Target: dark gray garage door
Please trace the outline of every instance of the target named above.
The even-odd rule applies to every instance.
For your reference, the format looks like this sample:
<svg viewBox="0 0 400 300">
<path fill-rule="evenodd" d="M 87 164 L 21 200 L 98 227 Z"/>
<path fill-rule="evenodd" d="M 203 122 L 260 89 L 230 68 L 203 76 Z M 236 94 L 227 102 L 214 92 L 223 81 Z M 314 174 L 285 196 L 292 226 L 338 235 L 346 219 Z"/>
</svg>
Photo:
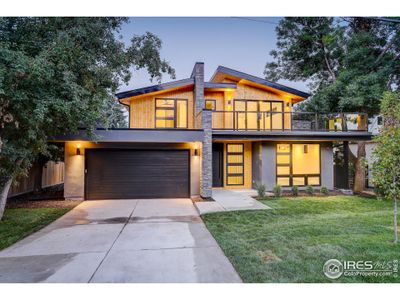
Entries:
<svg viewBox="0 0 400 300">
<path fill-rule="evenodd" d="M 150 198 L 184 198 L 189 197 L 189 150 L 133 150 L 87 149 L 85 154 L 86 158 L 86 172 L 85 176 L 86 182 L 86 199 L 127 199 Z"/>
</svg>

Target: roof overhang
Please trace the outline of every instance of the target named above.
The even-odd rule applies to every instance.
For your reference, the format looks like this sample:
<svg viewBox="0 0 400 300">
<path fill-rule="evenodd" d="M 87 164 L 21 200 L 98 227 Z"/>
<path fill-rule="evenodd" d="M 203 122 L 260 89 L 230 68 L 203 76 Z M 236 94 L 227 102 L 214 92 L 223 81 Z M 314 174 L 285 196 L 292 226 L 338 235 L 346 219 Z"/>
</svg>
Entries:
<svg viewBox="0 0 400 300">
<path fill-rule="evenodd" d="M 270 131 L 266 132 L 256 131 L 212 131 L 212 138 L 214 141 L 231 140 L 231 141 L 238 140 L 265 141 L 366 141 L 371 140 L 372 136 L 370 132 L 339 132 L 305 131 Z"/>
<path fill-rule="evenodd" d="M 96 129 L 90 137 L 87 132 L 87 131 L 83 129 L 74 134 L 60 135 L 49 139 L 49 142 L 60 142 L 79 141 L 102 142 L 145 142 L 166 143 L 189 142 L 202 142 L 204 139 L 204 130 L 195 130 L 163 129 L 131 129 L 125 128 L 123 129 Z"/>
<path fill-rule="evenodd" d="M 130 98 L 153 94 L 160 92 L 164 92 L 170 90 L 178 89 L 193 86 L 194 84 L 194 79 L 192 78 L 186 78 L 188 79 L 184 79 L 165 83 L 146 87 L 127 91 L 118 93 L 116 95 L 117 99 L 121 101 L 122 100 L 126 98 Z"/>
<path fill-rule="evenodd" d="M 230 83 L 212 82 L 205 82 L 204 85 L 205 91 L 222 91 L 220 92 L 228 91 L 232 91 L 236 89 L 237 88 L 237 84 L 235 83 Z"/>
<path fill-rule="evenodd" d="M 305 99 L 311 96 L 309 93 L 303 92 L 293 88 L 277 83 L 258 77 L 242 72 L 228 68 L 223 66 L 219 66 L 215 72 L 210 80 L 212 82 L 220 82 L 226 79 L 251 85 L 279 94 L 283 94 L 291 98 L 296 101 L 300 101 Z"/>
</svg>

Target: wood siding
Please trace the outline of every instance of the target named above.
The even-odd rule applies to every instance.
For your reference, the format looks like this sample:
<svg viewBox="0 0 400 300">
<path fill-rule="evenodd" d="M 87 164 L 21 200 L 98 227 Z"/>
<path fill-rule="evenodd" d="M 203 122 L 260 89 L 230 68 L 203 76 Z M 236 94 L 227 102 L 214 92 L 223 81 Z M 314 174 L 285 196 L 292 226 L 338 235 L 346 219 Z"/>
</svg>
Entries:
<svg viewBox="0 0 400 300">
<path fill-rule="evenodd" d="M 284 112 L 291 112 L 292 108 L 292 100 L 285 97 L 245 83 L 237 83 L 237 88 L 235 91 L 231 91 L 215 93 L 205 93 L 205 99 L 215 99 L 216 103 L 217 111 L 228 111 L 224 113 L 220 112 L 213 113 L 213 128 L 222 129 L 229 129 L 233 128 L 233 122 L 234 100 L 262 100 L 269 101 L 267 100 L 282 101 L 284 109 Z M 291 126 L 291 119 L 289 114 L 284 114 L 284 128 L 289 129 Z M 231 83 L 235 81 L 225 79 L 224 82 Z M 284 105 L 289 101 L 289 106 Z M 232 113 L 228 112 L 232 110 Z"/>
<path fill-rule="evenodd" d="M 193 91 L 188 89 L 177 91 L 162 93 L 155 95 L 140 97 L 135 98 L 130 100 L 130 128 L 155 128 L 155 98 L 188 99 L 188 129 L 194 128 L 194 114 Z"/>
</svg>

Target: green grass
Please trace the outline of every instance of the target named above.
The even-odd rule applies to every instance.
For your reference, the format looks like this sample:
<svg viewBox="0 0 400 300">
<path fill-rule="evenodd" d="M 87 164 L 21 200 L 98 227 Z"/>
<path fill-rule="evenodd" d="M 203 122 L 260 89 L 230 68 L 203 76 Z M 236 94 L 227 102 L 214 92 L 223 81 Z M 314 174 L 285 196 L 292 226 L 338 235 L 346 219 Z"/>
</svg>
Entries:
<svg viewBox="0 0 400 300">
<path fill-rule="evenodd" d="M 393 245 L 393 211 L 391 202 L 352 196 L 334 196 L 330 197 L 310 197 L 284 198 L 261 201 L 273 208 L 272 210 L 256 211 L 227 212 L 204 215 L 203 218 L 208 228 L 214 236 L 245 282 L 400 282 L 400 277 L 396 278 L 392 276 L 380 277 L 344 277 L 334 280 L 328 279 L 323 273 L 322 268 L 326 260 L 333 258 L 341 260 L 361 260 L 384 261 L 400 259 L 400 245 Z"/>
<path fill-rule="evenodd" d="M 42 228 L 58 218 L 71 209 L 68 208 L 17 208 L 13 209 L 6 209 L 3 219 L 0 222 L 0 250 L 5 248 L 13 244 L 23 238 Z"/>
</svg>

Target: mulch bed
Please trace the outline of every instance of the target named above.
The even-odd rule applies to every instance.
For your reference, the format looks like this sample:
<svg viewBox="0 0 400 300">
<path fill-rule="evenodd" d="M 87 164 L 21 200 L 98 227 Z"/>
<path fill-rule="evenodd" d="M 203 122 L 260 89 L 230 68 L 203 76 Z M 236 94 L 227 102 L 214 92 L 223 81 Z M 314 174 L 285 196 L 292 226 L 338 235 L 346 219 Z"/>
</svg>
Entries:
<svg viewBox="0 0 400 300">
<path fill-rule="evenodd" d="M 69 200 L 57 199 L 53 199 L 51 200 L 18 200 L 8 200 L 6 207 L 7 208 L 61 208 L 69 208 L 69 209 L 73 208 L 82 202 L 83 201 Z"/>
</svg>

